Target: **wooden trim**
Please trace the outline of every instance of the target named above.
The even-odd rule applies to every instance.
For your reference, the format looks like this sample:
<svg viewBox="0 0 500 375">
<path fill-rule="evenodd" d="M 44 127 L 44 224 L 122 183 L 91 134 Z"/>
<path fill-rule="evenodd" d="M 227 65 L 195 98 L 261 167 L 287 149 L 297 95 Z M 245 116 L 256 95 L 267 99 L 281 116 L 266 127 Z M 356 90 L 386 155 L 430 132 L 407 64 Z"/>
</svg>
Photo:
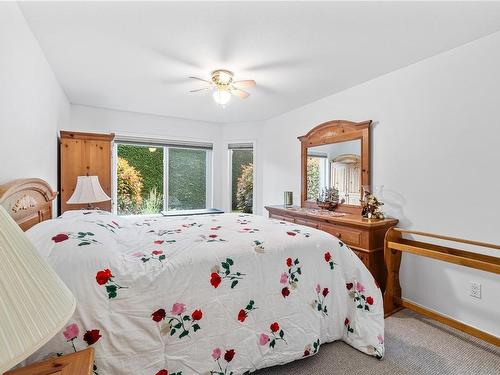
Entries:
<svg viewBox="0 0 500 375">
<path fill-rule="evenodd" d="M 421 242 L 419 243 L 423 245 L 418 246 L 416 241 L 406 240 L 401 240 L 402 243 L 389 241 L 387 245 L 391 249 L 431 258 L 459 265 L 494 273 L 500 274 L 500 258 L 483 255 L 477 258 L 475 253 L 434 245 L 428 248 L 422 247 L 428 244 Z"/>
<path fill-rule="evenodd" d="M 393 228 L 386 233 L 384 254 L 387 273 L 386 287 L 384 295 L 384 309 L 386 318 L 402 308 L 407 308 L 436 320 L 496 345 L 500 347 L 500 338 L 416 304 L 401 297 L 402 293 L 399 281 L 399 273 L 402 253 L 405 252 L 484 271 L 493 273 L 500 274 L 500 258 L 431 243 L 404 238 L 403 235 L 414 235 L 493 249 L 500 250 L 499 245 L 422 232 Z"/>
<path fill-rule="evenodd" d="M 17 179 L 0 186 L 0 205 L 4 207 L 14 220 L 24 231 L 41 222 L 52 218 L 52 202 L 58 194 L 54 192 L 48 183 L 41 179 L 35 178 L 26 178 L 24 179 Z"/>
<path fill-rule="evenodd" d="M 92 133 L 80 132 L 60 130 L 60 138 L 62 139 L 66 138 L 73 139 L 90 140 L 103 141 L 110 141 L 110 142 L 114 140 L 115 134 L 113 133 L 109 134 L 108 132 L 107 134 L 101 133 Z"/>
<path fill-rule="evenodd" d="M 455 237 L 448 236 L 428 233 L 424 232 L 417 231 L 413 231 L 399 228 L 394 228 L 394 230 L 399 232 L 403 234 L 410 234 L 417 235 L 449 241 L 461 243 L 468 244 L 476 246 L 491 248 L 500 250 L 500 245 L 493 244 L 482 242 L 472 240 L 462 239 Z"/>
<path fill-rule="evenodd" d="M 353 140 L 361 139 L 361 185 L 370 185 L 371 181 L 370 167 L 371 165 L 370 154 L 370 146 L 371 120 L 358 123 L 345 120 L 334 120 L 320 124 L 309 131 L 306 135 L 298 137 L 301 143 L 301 207 L 314 208 L 318 208 L 316 202 L 307 200 L 307 149 L 310 147 Z M 362 209 L 359 205 L 338 204 L 337 211 L 353 214 L 361 214 Z"/>
</svg>

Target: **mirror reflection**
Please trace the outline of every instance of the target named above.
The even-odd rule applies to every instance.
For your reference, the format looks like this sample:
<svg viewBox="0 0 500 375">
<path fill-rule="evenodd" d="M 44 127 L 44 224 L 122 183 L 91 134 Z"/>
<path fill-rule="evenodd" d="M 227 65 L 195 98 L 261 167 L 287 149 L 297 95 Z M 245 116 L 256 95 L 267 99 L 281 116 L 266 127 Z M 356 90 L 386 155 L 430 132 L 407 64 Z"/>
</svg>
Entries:
<svg viewBox="0 0 500 375">
<path fill-rule="evenodd" d="M 333 187 L 339 189 L 339 195 L 340 203 L 355 205 L 360 205 L 361 191 L 361 139 L 354 140 L 323 145 L 308 148 L 307 156 L 307 200 L 316 201 L 322 190 Z"/>
</svg>

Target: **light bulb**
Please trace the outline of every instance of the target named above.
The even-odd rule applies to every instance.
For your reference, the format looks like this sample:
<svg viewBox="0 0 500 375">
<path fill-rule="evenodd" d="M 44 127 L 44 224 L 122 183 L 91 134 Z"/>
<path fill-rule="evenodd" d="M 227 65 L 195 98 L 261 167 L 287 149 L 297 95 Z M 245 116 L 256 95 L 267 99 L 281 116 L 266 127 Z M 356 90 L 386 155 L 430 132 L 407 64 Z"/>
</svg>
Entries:
<svg viewBox="0 0 500 375">
<path fill-rule="evenodd" d="M 224 105 L 228 103 L 230 101 L 231 97 L 231 93 L 228 91 L 219 90 L 215 90 L 213 94 L 214 101 L 218 104 L 220 105 Z"/>
<path fill-rule="evenodd" d="M 229 84 L 232 80 L 232 76 L 227 73 L 223 71 L 222 70 L 219 74 L 218 78 L 220 83 L 221 84 L 225 85 Z"/>
</svg>

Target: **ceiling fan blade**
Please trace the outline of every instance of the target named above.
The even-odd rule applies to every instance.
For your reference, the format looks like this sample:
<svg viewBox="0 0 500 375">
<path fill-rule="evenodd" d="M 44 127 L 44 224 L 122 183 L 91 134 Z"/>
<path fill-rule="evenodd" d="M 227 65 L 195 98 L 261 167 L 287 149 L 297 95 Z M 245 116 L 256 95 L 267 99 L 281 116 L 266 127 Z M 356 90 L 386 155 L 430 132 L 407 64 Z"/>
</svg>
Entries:
<svg viewBox="0 0 500 375">
<path fill-rule="evenodd" d="M 204 79 L 192 76 L 191 76 L 188 78 L 198 80 L 209 84 L 210 86 L 212 83 L 213 82 Z"/>
<path fill-rule="evenodd" d="M 233 85 L 238 88 L 250 88 L 255 86 L 256 84 L 257 83 L 253 80 L 239 80 L 241 81 L 237 81 L 233 82 Z"/>
<path fill-rule="evenodd" d="M 234 95 L 240 97 L 238 98 L 246 99 L 250 94 L 248 92 L 238 89 L 232 89 L 231 92 Z"/>
<path fill-rule="evenodd" d="M 188 91 L 192 93 L 201 91 L 209 89 L 209 87 L 205 87 L 205 88 L 196 89 Z"/>
</svg>

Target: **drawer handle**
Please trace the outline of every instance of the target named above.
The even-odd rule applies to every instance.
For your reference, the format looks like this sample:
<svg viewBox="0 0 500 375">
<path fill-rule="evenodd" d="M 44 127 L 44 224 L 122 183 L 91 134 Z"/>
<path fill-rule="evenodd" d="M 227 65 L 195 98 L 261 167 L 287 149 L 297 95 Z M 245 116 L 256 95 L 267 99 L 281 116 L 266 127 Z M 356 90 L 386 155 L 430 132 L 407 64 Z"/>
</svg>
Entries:
<svg viewBox="0 0 500 375">
<path fill-rule="evenodd" d="M 341 233 L 337 233 L 336 236 L 336 237 L 340 239 L 341 237 Z"/>
</svg>

